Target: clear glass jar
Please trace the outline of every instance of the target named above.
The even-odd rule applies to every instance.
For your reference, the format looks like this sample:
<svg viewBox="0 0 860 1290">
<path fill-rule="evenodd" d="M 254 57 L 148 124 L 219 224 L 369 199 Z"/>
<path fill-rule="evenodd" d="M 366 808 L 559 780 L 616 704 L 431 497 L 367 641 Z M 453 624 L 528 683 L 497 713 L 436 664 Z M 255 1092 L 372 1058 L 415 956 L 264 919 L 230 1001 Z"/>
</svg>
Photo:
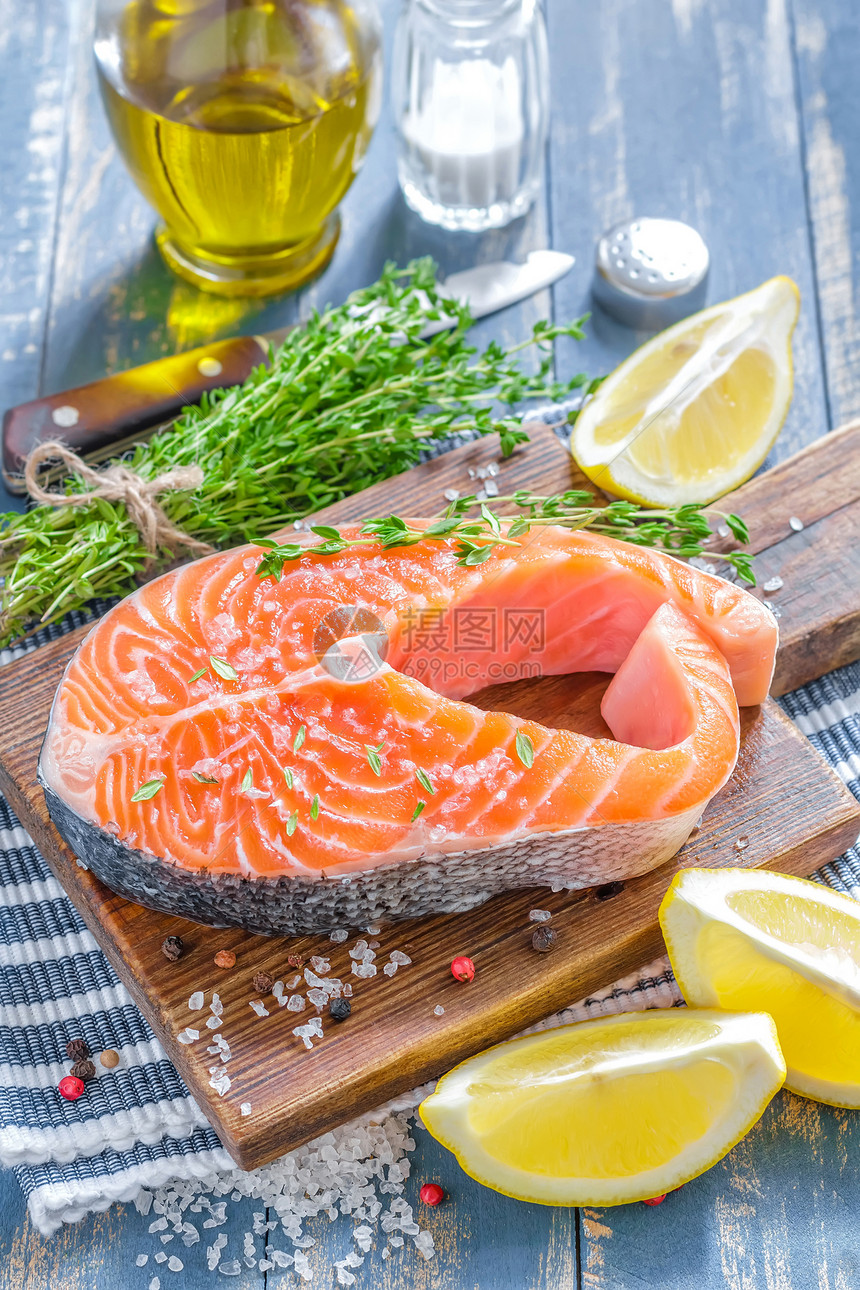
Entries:
<svg viewBox="0 0 860 1290">
<path fill-rule="evenodd" d="M 406 0 L 395 35 L 392 76 L 392 100 L 399 137 L 398 168 L 406 203 L 426 220 L 449 229 L 479 230 L 502 226 L 529 210 L 540 185 L 549 114 L 549 70 L 545 20 L 538 0 Z"/>
<path fill-rule="evenodd" d="M 363 160 L 379 111 L 381 72 L 381 32 L 376 0 L 98 0 L 95 52 L 102 95 L 117 146 L 139 188 L 163 218 L 156 241 L 172 270 L 204 289 L 223 295 L 266 296 L 297 286 L 321 268 L 333 254 L 340 226 L 336 209 Z"/>
</svg>

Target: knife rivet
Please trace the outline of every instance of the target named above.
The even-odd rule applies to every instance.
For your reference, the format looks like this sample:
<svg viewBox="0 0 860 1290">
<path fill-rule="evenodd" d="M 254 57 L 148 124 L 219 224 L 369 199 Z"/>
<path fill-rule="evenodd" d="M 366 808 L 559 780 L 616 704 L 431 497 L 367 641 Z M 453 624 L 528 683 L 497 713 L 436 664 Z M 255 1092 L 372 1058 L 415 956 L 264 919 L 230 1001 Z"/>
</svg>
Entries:
<svg viewBox="0 0 860 1290">
<path fill-rule="evenodd" d="M 51 417 L 53 423 L 59 427 L 66 428 L 74 427 L 79 421 L 80 414 L 78 409 L 70 405 L 62 405 L 52 410 Z"/>
<path fill-rule="evenodd" d="M 221 374 L 223 367 L 222 363 L 218 360 L 211 357 L 203 357 L 198 361 L 197 366 L 199 372 L 206 377 L 215 377 Z"/>
</svg>

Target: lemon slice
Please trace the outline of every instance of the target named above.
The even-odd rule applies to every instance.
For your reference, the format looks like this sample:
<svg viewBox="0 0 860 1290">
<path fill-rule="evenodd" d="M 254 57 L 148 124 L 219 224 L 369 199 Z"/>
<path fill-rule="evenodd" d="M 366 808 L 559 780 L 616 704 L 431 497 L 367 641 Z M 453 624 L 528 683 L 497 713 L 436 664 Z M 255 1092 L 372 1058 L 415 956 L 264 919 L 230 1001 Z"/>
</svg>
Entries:
<svg viewBox="0 0 860 1290">
<path fill-rule="evenodd" d="M 737 1010 L 763 1010 L 773 1016 L 787 1067 L 786 1088 L 835 1106 L 860 1107 L 860 903 L 816 883 L 775 873 L 737 869 L 687 869 L 676 875 L 660 908 L 660 922 L 678 983 L 688 1004 Z"/>
<path fill-rule="evenodd" d="M 662 507 L 711 502 L 749 478 L 765 458 L 785 419 L 793 391 L 791 337 L 799 312 L 800 296 L 795 282 L 782 275 L 741 296 L 684 319 L 639 348 L 610 375 L 576 419 L 571 444 L 574 457 L 585 474 L 602 489 L 623 498 Z"/>
<path fill-rule="evenodd" d="M 442 1079 L 420 1108 L 421 1118 L 433 1136 L 454 1153 L 464 1170 L 475 1179 L 511 1197 L 547 1204 L 598 1206 L 646 1199 L 680 1186 L 713 1165 L 749 1130 L 783 1082 L 785 1070 L 771 1019 L 763 1014 L 736 1016 L 714 1011 L 673 1010 L 620 1015 L 561 1027 L 499 1045 L 459 1065 Z"/>
</svg>

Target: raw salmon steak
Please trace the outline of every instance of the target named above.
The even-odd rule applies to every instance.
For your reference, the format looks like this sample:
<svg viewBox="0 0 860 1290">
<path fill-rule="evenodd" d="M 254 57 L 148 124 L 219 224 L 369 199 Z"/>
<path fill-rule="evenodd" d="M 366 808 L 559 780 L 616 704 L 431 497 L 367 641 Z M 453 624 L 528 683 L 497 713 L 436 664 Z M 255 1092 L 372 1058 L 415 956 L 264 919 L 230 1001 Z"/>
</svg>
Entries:
<svg viewBox="0 0 860 1290">
<path fill-rule="evenodd" d="M 450 539 L 385 550 L 372 540 L 334 555 L 308 554 L 286 565 L 281 581 L 258 575 L 259 548 L 245 547 L 195 561 L 144 586 L 102 617 L 73 656 L 58 691 L 39 763 L 51 817 L 80 860 L 110 887 L 138 903 L 203 922 L 285 934 L 466 909 L 507 888 L 539 885 L 578 888 L 640 874 L 673 856 L 736 764 L 740 704 L 759 704 L 769 689 L 777 641 L 775 617 L 749 593 L 656 551 L 555 527 L 532 531 L 521 545 L 496 548 L 482 565 L 463 567 Z M 614 738 L 595 738 L 473 706 L 463 698 L 500 679 L 579 671 L 614 672 L 600 710 Z"/>
</svg>

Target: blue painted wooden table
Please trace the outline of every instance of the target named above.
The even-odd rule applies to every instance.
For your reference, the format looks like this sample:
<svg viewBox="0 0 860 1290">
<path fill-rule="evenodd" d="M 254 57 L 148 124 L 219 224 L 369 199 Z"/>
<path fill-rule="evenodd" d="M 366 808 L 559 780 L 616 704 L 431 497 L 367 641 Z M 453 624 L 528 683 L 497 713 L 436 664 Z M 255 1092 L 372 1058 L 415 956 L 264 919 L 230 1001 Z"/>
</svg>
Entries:
<svg viewBox="0 0 860 1290">
<path fill-rule="evenodd" d="M 441 235 L 410 216 L 397 194 L 390 121 L 384 116 L 366 164 L 346 202 L 344 237 L 326 275 L 301 295 L 260 306 L 218 301 L 171 279 L 151 243 L 153 219 L 114 153 L 97 98 L 91 60 L 92 0 L 0 0 L 0 150 L 0 406 L 53 391 L 213 337 L 279 325 L 374 279 L 384 260 L 430 252 L 446 270 L 548 244 L 577 254 L 577 268 L 559 287 L 478 326 L 478 338 L 518 340 L 539 316 L 567 318 L 586 310 L 595 237 L 616 220 L 639 213 L 682 217 L 700 228 L 712 249 L 711 301 L 729 297 L 776 273 L 790 273 L 802 289 L 803 309 L 795 340 L 796 395 L 773 459 L 784 457 L 860 410 L 860 132 L 857 102 L 860 20 L 851 0 L 548 0 L 553 87 L 552 131 L 544 189 L 534 212 L 512 228 L 482 237 Z M 781 1095 L 749 1137 L 714 1169 L 655 1209 L 639 1205 L 603 1211 L 552 1210 L 513 1202 L 472 1184 L 420 1128 L 409 1199 L 422 1179 L 438 1178 L 452 1201 L 427 1217 L 439 1255 L 426 1265 L 411 1248 L 385 1264 L 373 1253 L 357 1272 L 358 1288 L 414 1286 L 416 1290 L 574 1290 L 681 1290 L 727 1286 L 745 1290 L 851 1290 L 860 1285 L 860 1117 Z M 148 1284 L 157 1245 L 139 1214 L 117 1207 L 44 1241 L 29 1225 L 13 1175 L 0 1173 L 0 1287 L 45 1290 L 104 1290 Z M 558 372 L 607 370 L 635 346 L 635 335 L 595 316 L 584 344 L 559 349 Z M 314 1285 L 333 1284 L 328 1265 L 348 1247 L 347 1221 L 317 1229 Z M 188 1259 L 175 1284 L 194 1288 L 212 1283 L 202 1258 Z M 244 1272 L 234 1286 L 287 1285 L 286 1273 Z M 240 1233 L 250 1225 L 251 1204 L 235 1207 L 229 1230 Z M 133 1267 L 138 1252 L 150 1252 L 147 1269 Z M 398 4 L 386 0 L 388 35 Z"/>
</svg>

